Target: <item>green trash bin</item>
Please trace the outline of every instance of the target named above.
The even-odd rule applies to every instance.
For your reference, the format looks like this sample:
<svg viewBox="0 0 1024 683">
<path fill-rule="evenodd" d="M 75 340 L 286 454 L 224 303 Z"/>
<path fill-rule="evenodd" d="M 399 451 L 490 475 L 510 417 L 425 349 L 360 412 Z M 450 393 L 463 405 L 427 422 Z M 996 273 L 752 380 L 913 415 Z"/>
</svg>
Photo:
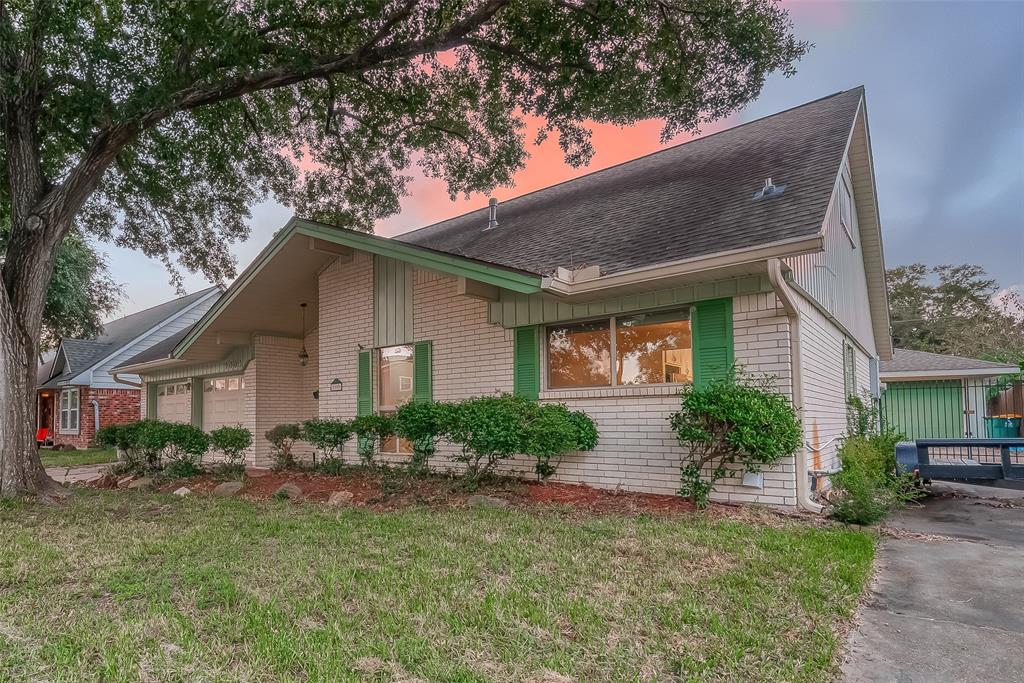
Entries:
<svg viewBox="0 0 1024 683">
<path fill-rule="evenodd" d="M 1001 415 L 986 417 L 985 419 L 987 432 L 989 438 L 1018 438 L 1020 435 L 1020 429 L 1022 420 L 1021 416 L 1011 414 L 1009 415 Z"/>
</svg>

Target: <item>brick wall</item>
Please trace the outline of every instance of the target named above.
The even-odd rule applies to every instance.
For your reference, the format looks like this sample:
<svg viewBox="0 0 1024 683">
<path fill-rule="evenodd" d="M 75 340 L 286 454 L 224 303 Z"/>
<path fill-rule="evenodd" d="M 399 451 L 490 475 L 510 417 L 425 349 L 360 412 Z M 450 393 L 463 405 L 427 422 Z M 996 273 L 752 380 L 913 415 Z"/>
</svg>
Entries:
<svg viewBox="0 0 1024 683">
<path fill-rule="evenodd" d="M 297 339 L 269 336 L 257 336 L 254 341 L 254 358 L 245 374 L 247 398 L 251 396 L 255 399 L 253 424 L 254 448 L 249 463 L 260 468 L 272 465 L 272 447 L 263 434 L 277 425 L 285 423 L 299 423 L 317 416 L 317 401 L 312 397 L 316 387 L 317 363 L 316 332 L 306 338 L 306 347 L 311 361 L 305 368 L 300 365 L 298 356 L 302 343 Z M 298 459 L 309 459 L 313 451 L 306 443 L 297 443 L 293 452 Z M 248 401 L 245 410 L 249 412 Z"/>
<path fill-rule="evenodd" d="M 681 453 L 667 418 L 679 406 L 673 387 L 632 387 L 568 392 L 544 392 L 542 400 L 565 402 L 573 410 L 584 410 L 596 420 L 602 438 L 596 451 L 564 457 L 554 479 L 603 487 L 671 494 L 678 488 Z M 486 302 L 456 295 L 454 278 L 418 269 L 414 273 L 414 339 L 433 341 L 434 399 L 446 400 L 513 391 L 513 345 L 511 331 L 486 323 Z M 373 337 L 372 259 L 358 255 L 350 261 L 340 260 L 320 274 L 320 416 L 350 418 L 355 415 L 356 361 L 360 345 L 370 349 Z M 735 361 L 749 372 L 770 374 L 779 390 L 790 394 L 789 321 L 772 293 L 739 297 L 734 300 Z M 791 457 L 764 472 L 764 488 L 743 487 L 737 478 L 719 486 L 713 497 L 718 500 L 761 503 L 784 506 L 795 505 L 794 461 Z M 442 443 L 432 465 L 436 470 L 455 467 L 447 457 L 453 449 Z M 534 463 L 524 458 L 508 463 L 506 470 L 531 474 Z M 335 377 L 343 382 L 343 391 L 331 392 L 326 388 Z"/>
<path fill-rule="evenodd" d="M 138 389 L 95 389 L 87 387 L 79 387 L 79 401 L 80 411 L 78 432 L 74 434 L 60 434 L 59 421 L 60 391 L 55 397 L 53 436 L 55 445 L 69 445 L 79 448 L 87 448 L 95 435 L 95 416 L 92 402 L 97 401 L 99 408 L 100 426 L 129 423 L 139 420 L 141 416 L 142 392 Z"/>
</svg>

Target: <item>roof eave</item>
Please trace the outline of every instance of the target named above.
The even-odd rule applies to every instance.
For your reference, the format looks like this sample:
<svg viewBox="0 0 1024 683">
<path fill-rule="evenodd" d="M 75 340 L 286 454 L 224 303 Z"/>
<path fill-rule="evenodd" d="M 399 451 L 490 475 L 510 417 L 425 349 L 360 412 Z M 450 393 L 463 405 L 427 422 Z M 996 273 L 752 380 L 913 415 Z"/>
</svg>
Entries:
<svg viewBox="0 0 1024 683">
<path fill-rule="evenodd" d="M 773 258 L 784 258 L 822 251 L 824 247 L 824 237 L 820 234 L 784 240 L 756 247 L 715 253 L 687 259 L 637 268 L 578 282 L 570 282 L 553 276 L 544 278 L 541 287 L 544 292 L 561 297 L 576 297 L 641 284 L 654 285 L 680 277 L 706 273 L 711 277 L 714 270 L 757 263 Z"/>
<path fill-rule="evenodd" d="M 932 369 L 928 370 L 902 371 L 883 371 L 878 374 L 882 381 L 924 380 L 935 379 L 933 380 L 954 379 L 968 377 L 992 377 L 1019 373 L 1020 369 L 1014 366 L 1005 366 L 1005 368 L 982 368 L 947 370 Z"/>
</svg>

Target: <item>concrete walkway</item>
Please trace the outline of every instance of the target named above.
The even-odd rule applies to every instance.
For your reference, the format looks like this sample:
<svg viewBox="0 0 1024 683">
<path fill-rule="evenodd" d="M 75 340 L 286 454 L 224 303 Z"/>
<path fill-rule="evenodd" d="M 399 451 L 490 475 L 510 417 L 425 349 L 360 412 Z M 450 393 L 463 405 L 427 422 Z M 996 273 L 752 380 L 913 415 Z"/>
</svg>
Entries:
<svg viewBox="0 0 1024 683">
<path fill-rule="evenodd" d="M 843 668 L 843 680 L 849 683 L 881 682 L 924 683 L 1024 680 L 1024 504 L 1019 491 L 936 484 L 938 489 L 957 494 L 929 499 L 923 507 L 905 510 L 888 523 L 902 537 L 882 539 L 877 576 L 868 602 L 849 641 L 849 657 Z"/>
</svg>

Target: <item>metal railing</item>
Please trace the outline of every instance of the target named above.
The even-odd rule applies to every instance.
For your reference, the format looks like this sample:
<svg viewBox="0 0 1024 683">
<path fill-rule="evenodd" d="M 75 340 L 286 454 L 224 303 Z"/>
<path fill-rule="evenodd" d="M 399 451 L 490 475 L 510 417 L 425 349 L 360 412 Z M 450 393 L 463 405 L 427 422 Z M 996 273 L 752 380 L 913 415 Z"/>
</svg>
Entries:
<svg viewBox="0 0 1024 683">
<path fill-rule="evenodd" d="M 976 379 L 965 379 L 886 383 L 880 402 L 880 418 L 883 426 L 894 429 L 906 435 L 909 440 L 934 439 L 950 440 L 973 439 L 1012 439 L 1024 436 L 1022 425 L 1024 414 L 1024 380 L 1011 381 L 994 378 Z"/>
</svg>

